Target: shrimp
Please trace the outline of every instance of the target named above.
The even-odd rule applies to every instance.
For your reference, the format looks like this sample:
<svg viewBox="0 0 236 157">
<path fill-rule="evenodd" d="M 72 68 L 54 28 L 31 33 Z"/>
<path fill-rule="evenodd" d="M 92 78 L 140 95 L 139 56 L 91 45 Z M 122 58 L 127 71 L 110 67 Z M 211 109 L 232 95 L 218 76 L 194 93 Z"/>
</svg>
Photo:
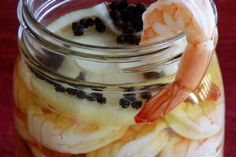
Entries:
<svg viewBox="0 0 236 157">
<path fill-rule="evenodd" d="M 180 135 L 186 138 L 194 140 L 201 140 L 207 138 L 216 134 L 221 130 L 224 128 L 224 104 L 214 105 L 216 104 L 209 102 L 211 101 L 206 101 L 201 103 L 201 105 L 192 105 L 189 103 L 182 103 L 172 112 L 166 115 L 165 119 L 166 121 L 173 130 Z"/>
<path fill-rule="evenodd" d="M 144 106 L 136 116 L 134 120 L 138 123 L 150 122 L 154 121 L 158 118 L 165 117 L 166 114 L 171 111 L 187 98 L 191 92 L 197 88 L 204 76 L 207 70 L 214 46 L 214 35 L 216 24 L 213 10 L 209 0 L 199 0 L 196 2 L 193 0 L 159 0 L 152 4 L 143 15 L 144 23 L 144 27 L 141 40 L 141 44 L 145 44 L 167 38 L 179 33 L 182 31 L 186 33 L 187 46 L 183 54 L 174 82 L 171 83 L 165 86 L 163 90 L 158 93 L 148 102 Z"/>
<path fill-rule="evenodd" d="M 157 157 L 172 157 L 173 155 L 176 157 L 215 157 L 219 151 L 223 151 L 219 148 L 222 148 L 224 132 L 222 129 L 218 134 L 202 140 L 195 140 L 193 141 L 182 137 L 174 133 L 170 137 L 168 142 L 166 145 L 158 155 Z"/>
<path fill-rule="evenodd" d="M 128 127 L 109 124 L 100 124 L 92 121 L 88 121 L 79 117 L 69 117 L 63 116 L 47 108 L 40 107 L 35 105 L 28 106 L 28 125 L 29 131 L 32 136 L 38 143 L 45 147 L 58 152 L 63 153 L 69 153 L 74 154 L 85 153 L 96 150 L 109 144 L 123 136 Z"/>
<path fill-rule="evenodd" d="M 142 125 L 136 125 L 130 126 L 130 127 L 123 137 L 112 143 L 107 146 L 90 153 L 87 154 L 87 157 L 148 157 L 153 157 L 159 153 L 165 146 L 167 143 L 169 136 L 167 126 L 165 122 L 161 120 L 157 123 Z"/>
</svg>

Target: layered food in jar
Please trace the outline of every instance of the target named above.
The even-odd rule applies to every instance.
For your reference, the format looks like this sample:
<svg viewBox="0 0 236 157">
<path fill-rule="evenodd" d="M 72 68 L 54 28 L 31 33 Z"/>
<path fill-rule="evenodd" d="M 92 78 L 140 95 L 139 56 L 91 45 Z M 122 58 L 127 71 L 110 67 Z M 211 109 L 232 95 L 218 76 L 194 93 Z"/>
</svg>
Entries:
<svg viewBox="0 0 236 157">
<path fill-rule="evenodd" d="M 94 62 L 81 59 L 71 59 L 66 56 L 56 58 L 58 65 L 54 61 L 54 56 L 46 55 L 40 56 L 44 63 L 59 73 L 84 82 L 93 82 L 93 85 L 71 83 L 54 77 L 49 74 L 27 64 L 25 56 L 20 55 L 17 60 L 14 73 L 14 95 L 15 99 L 14 114 L 17 133 L 17 157 L 130 157 L 223 157 L 224 121 L 224 95 L 221 75 L 217 58 L 214 52 L 207 71 L 199 86 L 191 93 L 189 97 L 164 117 L 149 123 L 139 124 L 135 122 L 134 117 L 146 103 L 168 83 L 174 80 L 175 75 L 165 75 L 170 71 L 175 73 L 178 66 L 178 57 L 167 69 L 160 67 L 154 72 L 141 72 L 147 63 L 144 59 L 141 64 L 131 63 L 127 64 L 119 63 L 114 64 Z M 123 4 L 120 9 L 128 7 L 137 11 L 141 16 L 146 6 L 142 4 L 136 5 L 127 4 L 123 2 L 102 3 L 87 9 L 75 11 L 65 15 L 49 25 L 47 29 L 62 37 L 76 42 L 98 46 L 123 47 L 139 44 L 142 29 L 132 26 L 142 25 L 141 17 L 135 20 L 126 17 L 120 21 L 116 20 L 117 16 L 130 15 L 128 11 L 122 15 L 116 7 Z M 185 37 L 174 43 L 175 48 L 167 49 L 169 56 L 180 56 L 186 45 Z M 96 82 L 102 84 L 105 86 L 98 86 Z M 129 73 L 123 69 L 130 69 Z"/>
</svg>

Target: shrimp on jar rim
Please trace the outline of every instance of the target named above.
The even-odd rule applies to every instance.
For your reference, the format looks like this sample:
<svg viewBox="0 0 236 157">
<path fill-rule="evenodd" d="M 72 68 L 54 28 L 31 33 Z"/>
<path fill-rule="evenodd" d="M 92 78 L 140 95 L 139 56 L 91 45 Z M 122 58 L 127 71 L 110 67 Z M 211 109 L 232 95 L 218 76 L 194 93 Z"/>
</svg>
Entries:
<svg viewBox="0 0 236 157">
<path fill-rule="evenodd" d="M 152 4 L 143 15 L 144 23 L 144 27 L 141 40 L 141 44 L 146 44 L 152 42 L 161 40 L 179 33 L 182 31 L 186 33 L 187 46 L 183 54 L 174 82 L 166 85 L 162 91 L 158 93 L 148 102 L 144 106 L 134 119 L 138 123 L 150 122 L 154 121 L 158 118 L 163 117 L 177 106 L 188 97 L 191 92 L 197 88 L 206 73 L 214 47 L 214 34 L 216 26 L 216 23 L 213 9 L 209 0 L 159 0 Z"/>
</svg>

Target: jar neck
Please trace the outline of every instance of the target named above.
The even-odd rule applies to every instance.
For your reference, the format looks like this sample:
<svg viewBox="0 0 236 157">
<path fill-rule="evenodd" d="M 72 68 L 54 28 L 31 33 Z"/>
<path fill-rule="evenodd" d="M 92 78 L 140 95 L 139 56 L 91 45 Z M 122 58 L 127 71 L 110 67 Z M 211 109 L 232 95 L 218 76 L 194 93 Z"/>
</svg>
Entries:
<svg viewBox="0 0 236 157">
<path fill-rule="evenodd" d="M 134 84 L 152 82 L 158 82 L 158 80 L 175 75 L 177 70 L 180 57 L 185 48 L 186 44 L 185 38 L 183 33 L 177 35 L 173 37 L 148 45 L 142 46 L 114 47 L 103 47 L 83 44 L 74 42 L 70 40 L 61 37 L 47 30 L 47 21 L 52 21 L 58 19 L 51 15 L 58 13 L 60 17 L 71 11 L 70 7 L 82 5 L 83 1 L 65 1 L 49 1 L 49 2 L 29 0 L 21 0 L 18 9 L 18 16 L 21 23 L 21 26 L 19 30 L 19 44 L 23 54 L 28 64 L 46 74 L 51 76 L 56 79 L 82 83 L 97 84 L 111 84 L 115 85 L 122 84 Z M 86 73 L 97 79 L 81 79 L 80 73 Z M 109 79 L 108 75 L 114 75 L 113 78 L 121 77 L 117 81 Z M 57 9 L 62 6 L 66 11 L 60 13 Z M 67 64 L 67 69 L 62 71 L 64 65 Z M 91 1 L 93 4 L 95 1 Z M 72 3 L 77 3 L 76 5 Z"/>
<path fill-rule="evenodd" d="M 137 56 L 134 58 L 119 58 L 119 60 L 102 59 L 100 58 L 93 59 L 84 57 L 76 57 L 59 53 L 59 51 L 46 45 L 39 39 L 30 33 L 28 30 L 21 27 L 19 30 L 19 46 L 25 62 L 27 63 L 29 67 L 55 80 L 66 82 L 73 84 L 85 84 L 89 86 L 97 85 L 103 87 L 108 85 L 117 87 L 126 86 L 137 86 L 137 84 L 143 84 L 143 86 L 151 85 L 155 83 L 165 84 L 174 79 L 174 76 L 178 68 L 179 61 L 186 44 L 184 38 L 169 44 L 172 46 L 165 47 L 158 50 L 154 49 L 152 54 L 141 56 Z M 85 74 L 88 76 L 83 76 Z"/>
</svg>

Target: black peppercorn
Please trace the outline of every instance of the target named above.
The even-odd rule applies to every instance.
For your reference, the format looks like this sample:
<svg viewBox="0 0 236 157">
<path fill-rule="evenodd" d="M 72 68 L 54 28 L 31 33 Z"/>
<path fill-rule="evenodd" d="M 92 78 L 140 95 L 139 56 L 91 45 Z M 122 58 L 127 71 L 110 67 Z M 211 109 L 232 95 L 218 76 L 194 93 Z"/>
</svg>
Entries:
<svg viewBox="0 0 236 157">
<path fill-rule="evenodd" d="M 73 96 L 77 94 L 77 90 L 72 88 L 67 88 L 66 91 L 69 95 L 73 95 Z"/>
<path fill-rule="evenodd" d="M 75 36 L 80 36 L 84 34 L 84 26 L 78 23 L 72 23 L 72 27 L 73 33 Z"/>
<path fill-rule="evenodd" d="M 118 9 L 119 3 L 117 1 L 113 1 L 109 6 L 110 9 L 113 10 Z"/>
<path fill-rule="evenodd" d="M 152 96 L 150 92 L 145 92 L 141 93 L 141 98 L 144 99 L 148 100 L 151 99 Z"/>
<path fill-rule="evenodd" d="M 83 28 L 88 28 L 87 19 L 81 19 L 79 23 L 85 27 Z"/>
<path fill-rule="evenodd" d="M 134 28 L 132 22 L 127 22 L 126 24 L 125 22 L 123 29 L 123 33 L 130 34 L 132 34 L 134 32 Z"/>
<path fill-rule="evenodd" d="M 114 22 L 115 20 L 115 22 L 121 19 L 121 15 L 122 15 L 120 11 L 116 9 L 115 9 L 111 11 L 110 14 L 110 15 Z"/>
<path fill-rule="evenodd" d="M 126 41 L 126 36 L 125 35 L 121 35 L 117 37 L 117 43 L 122 44 L 124 44 Z"/>
<path fill-rule="evenodd" d="M 97 99 L 97 102 L 101 104 L 105 104 L 106 102 L 106 98 L 105 97 L 101 97 Z"/>
<path fill-rule="evenodd" d="M 140 39 L 135 36 L 136 35 L 130 34 L 127 36 L 127 43 L 130 44 L 134 44 L 138 45 L 140 41 Z"/>
<path fill-rule="evenodd" d="M 135 101 L 131 103 L 131 107 L 134 109 L 138 109 L 142 107 L 142 101 Z"/>
<path fill-rule="evenodd" d="M 87 95 L 86 99 L 89 101 L 96 101 L 96 100 L 93 96 L 89 95 Z"/>
<path fill-rule="evenodd" d="M 141 15 L 146 11 L 146 7 L 144 6 L 145 5 L 140 3 L 136 5 L 136 9 L 139 14 Z"/>
<path fill-rule="evenodd" d="M 95 26 L 97 31 L 100 32 L 105 32 L 106 28 L 106 27 L 102 21 L 98 18 L 96 18 L 95 21 Z"/>
<path fill-rule="evenodd" d="M 78 90 L 76 94 L 76 96 L 80 99 L 85 99 L 87 97 L 85 92 L 84 92 L 80 90 Z"/>
<path fill-rule="evenodd" d="M 119 103 L 122 108 L 128 108 L 130 105 L 130 101 L 126 99 L 122 98 L 123 99 L 120 99 Z"/>
<path fill-rule="evenodd" d="M 67 90 L 62 86 L 60 85 L 56 85 L 55 88 L 56 91 L 59 92 L 63 93 Z"/>
<path fill-rule="evenodd" d="M 94 21 L 92 18 L 88 18 L 86 22 L 86 25 L 91 26 L 93 26 L 95 22 Z"/>
</svg>

